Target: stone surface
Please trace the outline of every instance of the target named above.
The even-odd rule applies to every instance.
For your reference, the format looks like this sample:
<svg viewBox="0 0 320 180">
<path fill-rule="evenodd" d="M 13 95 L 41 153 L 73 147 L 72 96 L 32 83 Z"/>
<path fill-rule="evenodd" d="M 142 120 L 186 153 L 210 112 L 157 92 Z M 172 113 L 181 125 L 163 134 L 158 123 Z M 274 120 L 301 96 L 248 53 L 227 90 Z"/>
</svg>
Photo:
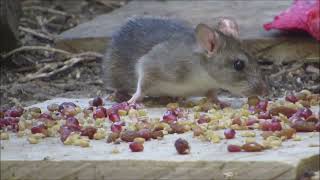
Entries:
<svg viewBox="0 0 320 180">
<path fill-rule="evenodd" d="M 300 59 L 305 59 L 309 57 L 319 57 L 318 53 L 319 43 L 307 36 L 303 35 L 302 36 L 290 35 L 273 30 L 267 33 L 262 27 L 263 23 L 269 22 L 281 11 L 289 7 L 292 2 L 291 0 L 271 1 L 264 0 L 254 1 L 214 1 L 210 0 L 194 1 L 142 1 L 136 0 L 129 3 L 121 8 L 116 10 L 109 14 L 98 16 L 93 20 L 78 26 L 63 33 L 57 37 L 57 47 L 63 48 L 72 51 L 77 52 L 87 50 L 95 50 L 103 53 L 107 46 L 107 41 L 113 31 L 114 31 L 130 17 L 134 15 L 143 15 L 164 16 L 178 18 L 187 20 L 195 25 L 200 22 L 211 24 L 215 24 L 217 16 L 229 16 L 235 18 L 238 22 L 240 26 L 240 36 L 253 54 L 257 56 L 260 60 L 279 61 L 288 61 Z"/>
<path fill-rule="evenodd" d="M 90 141 L 90 147 L 84 148 L 73 146 L 64 146 L 58 138 L 48 138 L 33 146 L 27 142 L 26 137 L 18 138 L 11 134 L 9 141 L 1 141 L 1 179 L 95 179 L 194 179 L 223 179 L 227 177 L 233 176 L 232 179 L 296 179 L 302 175 L 306 170 L 319 170 L 319 146 L 315 147 L 309 145 L 319 145 L 319 133 L 298 133 L 304 141 L 288 141 L 284 142 L 282 147 L 278 149 L 255 153 L 229 153 L 226 148 L 227 144 L 238 143 L 242 143 L 243 139 L 237 134 L 237 139 L 227 140 L 223 140 L 218 144 L 213 144 L 193 138 L 191 133 L 167 135 L 162 141 L 155 140 L 146 142 L 144 151 L 140 153 L 131 153 L 126 142 L 119 145 L 107 144 L 104 140 L 96 141 Z M 178 155 L 173 145 L 175 140 L 180 137 L 182 137 L 188 140 L 191 147 L 191 153 L 188 155 Z M 55 102 L 73 101 L 81 106 L 87 106 L 88 99 L 57 99 L 34 105 L 35 106 L 45 108 L 47 104 Z M 159 117 L 165 110 L 164 108 L 151 108 L 147 110 L 153 116 Z M 113 148 L 117 148 L 120 152 L 119 154 L 110 154 Z M 228 102 L 240 102 L 236 98 Z M 108 101 L 105 105 L 109 106 L 112 104 Z M 319 107 L 312 110 L 319 111 Z"/>
</svg>

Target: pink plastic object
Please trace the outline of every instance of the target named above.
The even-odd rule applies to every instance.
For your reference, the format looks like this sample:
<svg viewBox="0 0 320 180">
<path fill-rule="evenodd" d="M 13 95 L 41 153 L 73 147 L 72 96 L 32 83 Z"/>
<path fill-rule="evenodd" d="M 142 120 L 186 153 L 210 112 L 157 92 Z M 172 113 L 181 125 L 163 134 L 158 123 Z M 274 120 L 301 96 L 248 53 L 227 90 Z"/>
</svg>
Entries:
<svg viewBox="0 0 320 180">
<path fill-rule="evenodd" d="M 268 31 L 272 29 L 276 29 L 289 31 L 300 30 L 305 31 L 312 35 L 313 37 L 319 41 L 320 41 L 320 0 L 294 0 L 294 3 L 286 10 L 274 18 L 273 22 L 268 23 L 264 24 L 264 29 Z"/>
</svg>

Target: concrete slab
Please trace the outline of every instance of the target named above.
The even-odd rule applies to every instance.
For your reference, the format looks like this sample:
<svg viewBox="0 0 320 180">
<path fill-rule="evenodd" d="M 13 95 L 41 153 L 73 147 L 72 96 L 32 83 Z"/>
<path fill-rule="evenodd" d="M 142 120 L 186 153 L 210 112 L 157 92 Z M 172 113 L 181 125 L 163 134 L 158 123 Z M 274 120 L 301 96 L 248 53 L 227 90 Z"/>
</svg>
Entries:
<svg viewBox="0 0 320 180">
<path fill-rule="evenodd" d="M 309 57 L 319 57 L 318 53 L 319 43 L 307 36 L 302 36 L 290 35 L 273 30 L 267 33 L 262 27 L 264 23 L 272 21 L 273 17 L 283 10 L 289 7 L 292 2 L 291 0 L 271 1 L 267 0 L 251 1 L 240 1 L 242 0 L 228 1 L 205 0 L 197 1 L 193 0 L 187 1 L 180 1 L 176 0 L 170 1 L 142 1 L 136 0 L 129 3 L 121 8 L 116 10 L 109 14 L 98 16 L 93 20 L 78 26 L 63 33 L 57 37 L 56 43 L 57 47 L 76 52 L 87 50 L 105 52 L 111 33 L 119 28 L 125 21 L 129 17 L 136 15 L 142 15 L 163 16 L 188 20 L 194 25 L 202 22 L 215 25 L 217 16 L 229 16 L 234 18 L 238 21 L 240 28 L 240 35 L 249 50 L 261 60 L 278 61 L 280 62 L 301 59 L 305 59 Z"/>
<path fill-rule="evenodd" d="M 104 179 L 219 179 L 277 179 L 282 180 L 293 179 L 297 179 L 307 170 L 319 170 L 319 165 L 320 159 L 319 154 L 319 133 L 298 133 L 304 141 L 294 141 L 290 140 L 283 143 L 283 146 L 277 149 L 254 153 L 229 153 L 226 148 L 228 144 L 239 143 L 243 143 L 243 138 L 237 134 L 237 139 L 227 140 L 223 140 L 218 144 L 213 144 L 193 138 L 191 133 L 166 135 L 162 141 L 155 140 L 146 142 L 144 151 L 140 153 L 131 153 L 126 142 L 118 145 L 108 144 L 103 140 L 91 140 L 89 148 L 84 148 L 73 146 L 64 146 L 58 138 L 48 138 L 33 146 L 27 142 L 26 137 L 18 138 L 11 133 L 9 141 L 1 141 L 1 179 Z M 180 137 L 187 139 L 191 147 L 191 153 L 188 155 L 178 155 L 175 150 L 174 145 L 174 141 Z M 54 102 L 72 101 L 82 106 L 87 106 L 88 99 L 67 99 L 61 98 L 34 105 L 38 107 L 45 108 L 47 104 Z M 163 108 L 151 108 L 147 110 L 151 116 L 159 117 L 166 110 Z M 112 155 L 111 151 L 116 147 L 121 153 Z M 315 107 L 312 111 L 319 111 L 319 107 Z M 235 103 L 242 100 L 233 99 Z M 112 102 L 107 102 L 106 105 L 110 106 Z M 257 137 L 258 142 L 262 140 Z M 222 135 L 222 131 L 217 132 Z"/>
</svg>

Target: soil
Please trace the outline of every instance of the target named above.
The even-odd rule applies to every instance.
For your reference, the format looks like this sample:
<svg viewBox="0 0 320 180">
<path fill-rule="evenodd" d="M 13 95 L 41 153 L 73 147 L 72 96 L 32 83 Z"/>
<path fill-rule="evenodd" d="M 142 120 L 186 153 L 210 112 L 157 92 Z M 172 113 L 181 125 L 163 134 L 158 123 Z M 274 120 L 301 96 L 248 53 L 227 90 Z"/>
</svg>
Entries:
<svg viewBox="0 0 320 180">
<path fill-rule="evenodd" d="M 104 86 L 100 77 L 100 60 L 80 63 L 67 70 L 50 77 L 24 82 L 19 81 L 21 78 L 35 71 L 49 62 L 56 61 L 63 61 L 62 57 L 46 52 L 25 51 L 21 53 L 16 54 L 5 61 L 1 61 L 0 83 L 1 96 L 0 94 L 1 107 L 6 107 L 18 104 L 26 106 L 56 97 L 79 98 L 88 98 L 98 96 L 105 96 L 110 93 Z M 21 19 L 20 26 L 29 28 L 50 36 L 58 34 L 83 22 L 90 20 L 98 15 L 108 13 L 121 6 L 127 3 L 127 0 L 112 1 L 108 0 L 79 0 L 75 1 L 57 0 L 22 0 L 23 14 Z M 294 62 L 290 64 L 277 65 L 273 64 L 261 64 L 264 73 L 269 79 L 273 97 L 283 96 L 286 91 L 299 91 L 303 89 L 308 89 L 319 94 L 320 87 L 319 66 L 319 60 L 312 63 L 306 64 L 301 61 Z M 51 46 L 53 42 L 50 38 L 40 38 L 24 31 L 20 32 L 21 45 Z M 48 12 L 47 9 L 52 9 L 66 13 L 62 15 Z M 47 22 L 44 26 L 42 22 Z"/>
</svg>

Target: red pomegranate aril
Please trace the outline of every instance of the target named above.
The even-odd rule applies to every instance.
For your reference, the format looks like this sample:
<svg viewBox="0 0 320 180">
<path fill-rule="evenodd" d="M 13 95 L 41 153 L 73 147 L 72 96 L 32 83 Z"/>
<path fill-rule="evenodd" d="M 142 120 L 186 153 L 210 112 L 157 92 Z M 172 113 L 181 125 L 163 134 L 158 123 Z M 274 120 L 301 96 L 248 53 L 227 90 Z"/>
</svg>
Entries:
<svg viewBox="0 0 320 180">
<path fill-rule="evenodd" d="M 47 127 L 43 124 L 41 124 L 39 125 L 31 128 L 31 130 L 32 134 L 41 133 L 45 135 L 48 135 Z"/>
<path fill-rule="evenodd" d="M 266 110 L 267 112 L 268 101 L 266 100 L 261 100 L 256 106 L 256 110 L 265 112 Z"/>
<path fill-rule="evenodd" d="M 306 119 L 312 115 L 312 111 L 308 108 L 305 108 L 301 109 L 301 116 L 305 118 Z"/>
<path fill-rule="evenodd" d="M 240 126 L 242 125 L 242 122 L 240 118 L 238 116 L 236 119 L 235 117 L 232 121 L 233 126 L 235 124 L 236 124 Z"/>
<path fill-rule="evenodd" d="M 103 99 L 100 97 L 95 97 L 92 101 L 92 106 L 99 107 L 97 106 L 102 106 L 103 104 Z"/>
<path fill-rule="evenodd" d="M 117 111 L 122 110 L 129 111 L 130 107 L 128 103 L 127 102 L 124 102 L 120 103 L 112 105 L 111 109 L 116 112 L 119 112 Z"/>
<path fill-rule="evenodd" d="M 269 129 L 271 131 L 281 131 L 282 129 L 281 123 L 277 121 L 272 121 L 274 122 L 271 122 Z"/>
<path fill-rule="evenodd" d="M 88 127 L 82 130 L 81 131 L 81 136 L 87 136 L 90 138 L 88 139 L 93 139 L 94 135 L 97 131 L 97 129 L 93 127 Z"/>
<path fill-rule="evenodd" d="M 211 120 L 210 119 L 209 117 L 205 115 L 201 115 L 198 121 L 196 122 L 199 124 L 207 123 Z"/>
<path fill-rule="evenodd" d="M 23 109 L 22 109 L 19 107 L 14 107 L 8 110 L 4 113 L 4 116 L 9 117 L 20 117 L 23 113 Z"/>
<path fill-rule="evenodd" d="M 241 152 L 242 150 L 240 146 L 236 145 L 231 145 L 231 144 L 227 146 L 228 151 L 231 152 Z"/>
<path fill-rule="evenodd" d="M 261 122 L 260 123 L 260 127 L 262 131 L 270 131 L 271 127 L 271 122 L 266 120 Z"/>
<path fill-rule="evenodd" d="M 67 117 L 74 116 L 78 113 L 75 108 L 76 107 L 67 107 L 63 109 L 62 108 L 62 112 L 61 110 L 62 114 L 63 114 L 67 116 Z"/>
<path fill-rule="evenodd" d="M 49 104 L 47 107 L 48 110 L 52 112 L 57 111 L 59 111 L 59 105 L 54 103 L 55 104 Z"/>
<path fill-rule="evenodd" d="M 120 117 L 119 114 L 115 113 L 115 112 L 112 113 L 108 115 L 110 116 L 108 116 L 110 121 L 115 122 L 120 121 Z"/>
<path fill-rule="evenodd" d="M 60 140 L 63 142 L 66 140 L 71 133 L 72 132 L 74 132 L 66 126 L 61 126 L 59 130 L 60 136 Z"/>
<path fill-rule="evenodd" d="M 94 119 L 101 118 L 105 118 L 106 116 L 105 111 L 101 108 L 97 108 L 93 113 L 93 117 Z"/>
<path fill-rule="evenodd" d="M 140 129 L 142 130 L 138 131 L 138 136 L 143 138 L 147 141 L 151 139 L 152 137 L 152 132 L 148 129 Z"/>
<path fill-rule="evenodd" d="M 271 116 L 269 112 L 260 112 L 257 117 L 259 118 L 257 119 L 271 119 Z"/>
<path fill-rule="evenodd" d="M 248 119 L 248 121 L 246 123 L 247 126 L 251 126 L 256 123 L 260 123 L 259 122 L 258 120 L 254 118 L 252 118 Z"/>
<path fill-rule="evenodd" d="M 74 103 L 70 102 L 64 102 L 60 104 L 59 107 L 59 109 L 60 113 L 63 109 L 71 107 L 75 108 L 76 106 Z"/>
<path fill-rule="evenodd" d="M 317 129 L 316 127 L 316 123 L 311 121 L 307 121 L 300 119 L 298 119 L 294 121 L 291 126 L 293 128 L 298 132 L 311 132 L 316 130 Z"/>
<path fill-rule="evenodd" d="M 233 139 L 234 138 L 236 133 L 234 129 L 225 129 L 224 134 L 226 139 Z"/>
<path fill-rule="evenodd" d="M 127 130 L 123 132 L 122 132 L 120 137 L 122 141 L 129 142 L 133 142 L 133 141 L 136 137 L 140 137 L 139 136 L 138 132 L 134 131 Z"/>
<path fill-rule="evenodd" d="M 181 138 L 180 138 L 176 140 L 174 145 L 176 149 L 179 154 L 188 154 L 190 151 L 189 143 L 185 140 Z"/>
<path fill-rule="evenodd" d="M 111 126 L 111 131 L 115 133 L 120 133 L 122 130 L 122 126 L 123 126 L 122 122 L 118 122 L 120 121 L 113 123 Z"/>
<path fill-rule="evenodd" d="M 68 117 L 66 120 L 66 126 L 72 128 L 80 130 L 80 125 L 78 119 L 74 117 Z"/>
<path fill-rule="evenodd" d="M 52 114 L 46 113 L 42 113 L 41 115 L 40 113 L 39 119 L 53 119 L 51 115 Z"/>
<path fill-rule="evenodd" d="M 291 102 L 291 103 L 295 103 L 299 100 L 298 99 L 291 91 L 287 96 L 286 94 L 285 100 Z"/>
<path fill-rule="evenodd" d="M 178 118 L 182 118 L 184 115 L 184 110 L 180 108 L 176 108 L 174 111 L 174 113 Z"/>
<path fill-rule="evenodd" d="M 144 147 L 142 143 L 135 142 L 131 142 L 133 143 L 130 143 L 129 147 L 132 152 L 142 152 L 144 149 Z"/>
<path fill-rule="evenodd" d="M 164 115 L 163 116 L 163 122 L 168 123 L 169 124 L 174 122 L 177 121 L 177 117 L 173 111 L 166 111 Z"/>
</svg>

